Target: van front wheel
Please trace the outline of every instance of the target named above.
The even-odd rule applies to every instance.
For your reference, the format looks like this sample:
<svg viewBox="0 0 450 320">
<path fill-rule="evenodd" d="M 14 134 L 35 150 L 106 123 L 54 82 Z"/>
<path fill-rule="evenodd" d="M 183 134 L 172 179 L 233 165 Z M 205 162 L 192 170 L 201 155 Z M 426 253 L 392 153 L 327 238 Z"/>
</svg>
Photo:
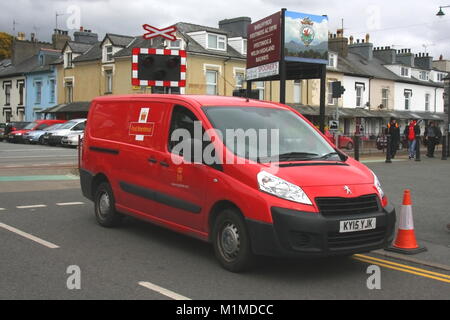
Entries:
<svg viewBox="0 0 450 320">
<path fill-rule="evenodd" d="M 215 222 L 213 228 L 212 240 L 216 257 L 224 268 L 232 272 L 238 273 L 246 270 L 251 266 L 253 259 L 253 254 L 251 248 L 250 241 L 244 219 L 235 210 L 227 209 L 220 213 Z"/>
<path fill-rule="evenodd" d="M 122 215 L 117 212 L 115 208 L 115 201 L 113 193 L 109 183 L 103 182 L 96 189 L 94 205 L 96 219 L 99 224 L 104 227 L 110 228 L 118 226 L 122 221 Z"/>
</svg>

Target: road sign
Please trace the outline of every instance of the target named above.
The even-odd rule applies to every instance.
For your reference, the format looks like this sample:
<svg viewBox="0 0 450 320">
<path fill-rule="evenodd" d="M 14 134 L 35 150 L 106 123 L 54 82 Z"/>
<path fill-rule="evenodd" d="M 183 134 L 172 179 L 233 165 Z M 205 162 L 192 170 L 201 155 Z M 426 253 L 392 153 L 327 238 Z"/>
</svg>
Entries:
<svg viewBox="0 0 450 320">
<path fill-rule="evenodd" d="M 177 29 L 175 26 L 168 27 L 163 29 L 159 29 L 155 27 L 145 24 L 143 25 L 144 30 L 148 31 L 149 32 L 145 34 L 144 33 L 143 38 L 148 40 L 154 38 L 161 36 L 162 37 L 167 39 L 171 41 L 175 41 L 177 39 L 175 35 L 175 33 Z"/>
<path fill-rule="evenodd" d="M 329 130 L 331 131 L 335 131 L 339 130 L 339 121 L 335 120 L 331 120 L 329 123 Z"/>
</svg>

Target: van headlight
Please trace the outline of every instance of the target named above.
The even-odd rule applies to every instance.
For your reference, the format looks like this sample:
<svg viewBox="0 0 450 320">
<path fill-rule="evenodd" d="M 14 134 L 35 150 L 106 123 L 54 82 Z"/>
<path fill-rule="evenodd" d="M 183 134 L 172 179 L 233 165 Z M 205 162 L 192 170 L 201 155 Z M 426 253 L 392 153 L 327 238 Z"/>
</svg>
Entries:
<svg viewBox="0 0 450 320">
<path fill-rule="evenodd" d="M 280 198 L 299 203 L 307 205 L 312 205 L 311 201 L 306 194 L 300 187 L 286 181 L 282 179 L 264 171 L 261 171 L 257 176 L 259 187 L 261 191 L 271 194 Z"/>
<path fill-rule="evenodd" d="M 383 197 L 384 199 L 385 194 L 383 190 L 380 182 L 378 178 L 374 172 L 372 170 L 372 173 L 374 177 L 374 184 L 379 193 L 382 199 Z"/>
</svg>

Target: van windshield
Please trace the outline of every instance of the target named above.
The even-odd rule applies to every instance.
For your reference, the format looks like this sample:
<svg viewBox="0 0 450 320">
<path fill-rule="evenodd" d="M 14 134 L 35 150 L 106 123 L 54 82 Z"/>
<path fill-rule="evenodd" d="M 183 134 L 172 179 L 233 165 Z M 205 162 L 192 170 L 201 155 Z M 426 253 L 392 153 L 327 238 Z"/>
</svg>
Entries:
<svg viewBox="0 0 450 320">
<path fill-rule="evenodd" d="M 313 127 L 292 111 L 281 109 L 257 107 L 222 107 L 204 107 L 203 109 L 211 123 L 223 140 L 227 148 L 239 157 L 265 163 L 272 162 L 307 161 L 320 159 L 337 161 L 341 159 L 336 152 Z"/>
</svg>

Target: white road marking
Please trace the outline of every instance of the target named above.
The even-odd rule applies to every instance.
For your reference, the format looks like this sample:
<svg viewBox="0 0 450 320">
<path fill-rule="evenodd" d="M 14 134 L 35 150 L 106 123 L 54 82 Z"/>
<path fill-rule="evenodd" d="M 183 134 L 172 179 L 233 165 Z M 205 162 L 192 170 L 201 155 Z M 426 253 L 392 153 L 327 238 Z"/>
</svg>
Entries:
<svg viewBox="0 0 450 320">
<path fill-rule="evenodd" d="M 138 284 L 148 289 L 159 293 L 174 300 L 193 300 L 191 299 L 186 297 L 178 294 L 174 292 L 156 285 L 149 282 L 139 282 Z"/>
<path fill-rule="evenodd" d="M 56 249 L 60 247 L 56 245 L 47 241 L 41 239 L 30 234 L 17 229 L 8 225 L 1 223 L 0 222 L 0 227 L 9 231 L 17 234 L 23 237 L 33 241 L 51 249 Z"/>
<path fill-rule="evenodd" d="M 68 203 L 56 203 L 57 206 L 70 206 L 83 205 L 86 203 L 82 202 L 70 202 Z"/>
<path fill-rule="evenodd" d="M 0 211 L 5 211 L 7 209 L 4 208 L 0 208 Z"/>
<path fill-rule="evenodd" d="M 46 205 L 41 204 L 37 205 L 33 205 L 21 206 L 16 206 L 17 209 L 26 209 L 39 208 L 43 208 L 48 206 Z"/>
</svg>

